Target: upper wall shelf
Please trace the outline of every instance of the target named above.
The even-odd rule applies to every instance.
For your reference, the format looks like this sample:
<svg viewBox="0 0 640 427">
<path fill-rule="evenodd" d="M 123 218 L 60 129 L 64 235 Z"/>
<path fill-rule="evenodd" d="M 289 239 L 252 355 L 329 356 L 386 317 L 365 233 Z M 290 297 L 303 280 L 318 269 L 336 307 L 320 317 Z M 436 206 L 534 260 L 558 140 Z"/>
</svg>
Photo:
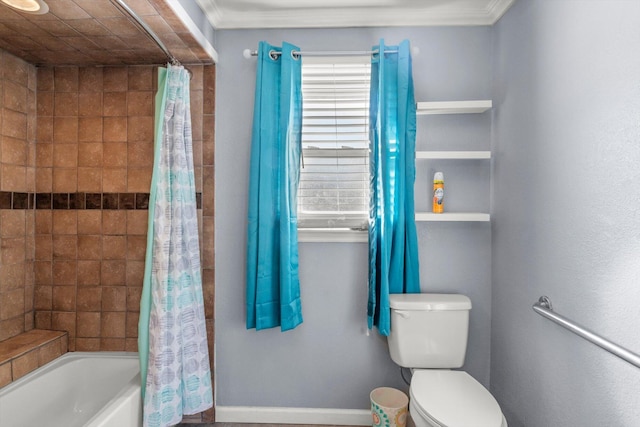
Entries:
<svg viewBox="0 0 640 427">
<path fill-rule="evenodd" d="M 486 213 L 479 213 L 453 212 L 455 213 L 448 212 L 442 213 L 420 212 L 416 212 L 415 217 L 415 221 L 442 222 L 490 222 L 490 214 Z"/>
<path fill-rule="evenodd" d="M 416 151 L 416 159 L 491 159 L 491 151 Z"/>
<path fill-rule="evenodd" d="M 470 101 L 456 101 L 434 102 L 418 102 L 416 114 L 421 115 L 450 114 L 482 113 L 492 108 L 492 100 L 472 100 Z"/>
</svg>

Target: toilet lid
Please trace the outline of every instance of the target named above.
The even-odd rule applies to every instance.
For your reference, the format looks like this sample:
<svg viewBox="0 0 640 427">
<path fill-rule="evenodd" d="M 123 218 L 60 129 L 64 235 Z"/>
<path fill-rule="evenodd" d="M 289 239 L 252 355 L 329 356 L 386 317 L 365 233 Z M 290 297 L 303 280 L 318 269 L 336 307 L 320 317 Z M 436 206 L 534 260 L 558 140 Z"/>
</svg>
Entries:
<svg viewBox="0 0 640 427">
<path fill-rule="evenodd" d="M 411 378 L 410 393 L 414 405 L 424 415 L 443 426 L 450 427 L 500 427 L 502 423 L 502 415 L 500 407 L 494 398 L 483 386 L 467 373 L 463 371 L 433 370 L 416 370 Z"/>
</svg>

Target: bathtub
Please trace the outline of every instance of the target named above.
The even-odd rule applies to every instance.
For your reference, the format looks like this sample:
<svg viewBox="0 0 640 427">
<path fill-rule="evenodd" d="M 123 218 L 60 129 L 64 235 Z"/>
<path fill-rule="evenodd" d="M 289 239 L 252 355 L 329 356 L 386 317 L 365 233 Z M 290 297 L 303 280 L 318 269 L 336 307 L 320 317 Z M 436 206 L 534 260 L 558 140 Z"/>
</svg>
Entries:
<svg viewBox="0 0 640 427">
<path fill-rule="evenodd" d="M 36 426 L 59 427 L 137 427 L 142 425 L 139 365 L 137 353 L 112 352 L 75 352 L 67 353 L 1 389 L 0 390 L 0 427 L 32 427 Z"/>
</svg>

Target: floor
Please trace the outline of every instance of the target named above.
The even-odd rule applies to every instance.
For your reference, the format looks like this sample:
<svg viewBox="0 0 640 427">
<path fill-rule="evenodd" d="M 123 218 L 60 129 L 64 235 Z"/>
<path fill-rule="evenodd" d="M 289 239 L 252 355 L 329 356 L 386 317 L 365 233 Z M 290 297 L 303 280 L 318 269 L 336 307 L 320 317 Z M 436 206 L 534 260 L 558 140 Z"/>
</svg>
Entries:
<svg viewBox="0 0 640 427">
<path fill-rule="evenodd" d="M 180 424 L 176 427 L 235 427 L 278 427 L 282 426 L 291 427 L 337 427 L 332 425 L 312 425 L 276 424 L 258 424 L 236 423 L 215 423 L 213 424 Z M 366 427 L 365 425 L 360 427 Z"/>
</svg>

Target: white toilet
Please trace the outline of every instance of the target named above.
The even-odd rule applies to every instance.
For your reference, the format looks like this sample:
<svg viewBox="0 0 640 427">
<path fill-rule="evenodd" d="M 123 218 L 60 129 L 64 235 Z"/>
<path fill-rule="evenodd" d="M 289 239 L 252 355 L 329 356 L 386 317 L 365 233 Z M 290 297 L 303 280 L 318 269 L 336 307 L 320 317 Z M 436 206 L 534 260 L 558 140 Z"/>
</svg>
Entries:
<svg viewBox="0 0 640 427">
<path fill-rule="evenodd" d="M 412 369 L 413 373 L 410 386 L 410 399 L 409 410 L 416 427 L 507 427 L 507 423 L 495 398 L 478 382 L 464 371 L 451 369 L 463 367 L 467 344 L 469 316 L 471 305 L 470 299 L 464 295 L 448 294 L 391 294 L 390 298 L 391 316 L 391 329 L 388 339 L 390 354 L 393 361 L 400 366 Z"/>
</svg>

